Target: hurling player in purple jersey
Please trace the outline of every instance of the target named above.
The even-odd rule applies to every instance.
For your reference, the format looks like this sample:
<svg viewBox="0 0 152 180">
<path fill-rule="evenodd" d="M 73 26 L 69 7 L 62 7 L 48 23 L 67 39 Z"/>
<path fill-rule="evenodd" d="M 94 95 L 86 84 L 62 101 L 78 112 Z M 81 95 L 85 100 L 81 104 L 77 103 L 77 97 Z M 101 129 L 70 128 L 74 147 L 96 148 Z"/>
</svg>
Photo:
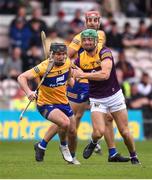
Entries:
<svg viewBox="0 0 152 180">
<path fill-rule="evenodd" d="M 111 51 L 106 47 L 102 47 L 98 42 L 98 35 L 96 31 L 92 29 L 86 29 L 81 34 L 81 38 L 82 46 L 84 50 L 76 61 L 76 65 L 79 66 L 74 70 L 73 74 L 75 78 L 88 79 L 89 81 L 89 97 L 91 108 L 91 113 L 93 129 L 92 138 L 89 144 L 85 148 L 82 156 L 86 159 L 90 157 L 100 138 L 104 135 L 105 131 L 105 115 L 110 112 L 114 118 L 120 133 L 123 138 L 126 145 L 130 154 L 131 164 L 140 164 L 136 153 L 134 141 L 132 136 L 129 130 L 128 123 L 127 109 L 126 108 L 125 99 L 119 85 L 116 75 L 113 57 Z"/>
</svg>

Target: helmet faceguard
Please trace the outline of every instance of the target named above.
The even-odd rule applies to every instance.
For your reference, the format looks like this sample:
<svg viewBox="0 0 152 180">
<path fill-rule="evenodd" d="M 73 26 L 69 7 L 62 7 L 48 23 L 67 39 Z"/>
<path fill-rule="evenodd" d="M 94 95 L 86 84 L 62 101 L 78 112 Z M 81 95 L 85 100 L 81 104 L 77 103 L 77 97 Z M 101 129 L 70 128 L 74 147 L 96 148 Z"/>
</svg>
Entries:
<svg viewBox="0 0 152 180">
<path fill-rule="evenodd" d="M 86 19 L 89 18 L 93 17 L 94 18 L 99 18 L 100 20 L 100 16 L 101 17 L 99 12 L 97 11 L 88 11 L 85 13 L 85 17 Z"/>
<path fill-rule="evenodd" d="M 66 57 L 67 59 L 67 48 L 65 44 L 63 43 L 51 43 L 50 49 L 50 53 L 51 53 L 54 60 L 55 65 L 58 66 L 62 66 L 65 62 Z"/>
<path fill-rule="evenodd" d="M 100 17 L 101 17 L 99 12 L 97 11 L 89 11 L 85 13 L 85 15 L 86 27 L 88 28 L 97 29 L 95 30 L 99 29 L 100 23 Z"/>
<path fill-rule="evenodd" d="M 83 31 L 82 31 L 81 35 L 81 39 L 82 47 L 88 52 L 89 52 L 93 51 L 96 47 L 98 43 L 98 35 L 96 30 L 92 29 L 87 29 Z M 83 42 L 85 41 L 87 40 L 87 42 Z"/>
</svg>

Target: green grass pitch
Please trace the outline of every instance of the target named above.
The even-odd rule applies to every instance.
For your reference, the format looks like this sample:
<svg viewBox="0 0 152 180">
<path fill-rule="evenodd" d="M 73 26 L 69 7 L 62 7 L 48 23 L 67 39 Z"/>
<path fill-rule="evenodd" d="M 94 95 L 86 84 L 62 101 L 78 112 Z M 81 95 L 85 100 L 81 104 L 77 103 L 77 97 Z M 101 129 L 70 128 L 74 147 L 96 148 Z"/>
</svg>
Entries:
<svg viewBox="0 0 152 180">
<path fill-rule="evenodd" d="M 136 142 L 136 146 L 138 151 L 138 155 L 142 164 L 143 165 L 131 165 L 131 162 L 125 163 L 108 163 L 107 160 L 108 153 L 107 152 L 107 148 L 104 141 L 100 144 L 102 144 L 103 155 L 101 156 L 93 154 L 88 160 L 83 159 L 82 154 L 84 148 L 88 141 L 79 141 L 78 147 L 77 156 L 81 163 L 81 165 L 73 166 L 75 165 L 69 165 L 63 160 L 58 147 L 58 142 L 51 142 L 48 146 L 46 153 L 45 160 L 44 162 L 35 162 L 33 144 L 36 142 L 32 141 L 20 141 L 12 142 L 0 141 L 0 179 L 9 178 L 16 178 L 14 179 L 20 178 L 25 179 L 23 178 L 35 179 L 33 178 L 40 179 L 61 179 L 100 179 L 117 178 L 115 179 L 124 178 L 133 179 L 140 178 L 144 179 L 151 178 L 152 180 L 152 141 L 148 140 L 150 141 Z M 123 155 L 128 155 L 127 151 L 123 143 L 124 142 L 116 142 L 117 148 Z"/>
</svg>

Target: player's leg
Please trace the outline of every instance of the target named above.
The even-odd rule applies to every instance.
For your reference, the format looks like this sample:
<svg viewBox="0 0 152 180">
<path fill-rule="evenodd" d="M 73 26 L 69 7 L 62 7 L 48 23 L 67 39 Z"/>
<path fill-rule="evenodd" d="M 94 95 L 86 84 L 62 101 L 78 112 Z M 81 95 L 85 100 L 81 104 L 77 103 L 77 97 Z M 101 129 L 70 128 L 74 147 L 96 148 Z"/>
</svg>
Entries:
<svg viewBox="0 0 152 180">
<path fill-rule="evenodd" d="M 112 114 L 114 118 L 120 133 L 122 136 L 127 147 L 130 154 L 130 156 L 132 164 L 139 164 L 139 160 L 138 160 L 135 148 L 135 146 L 134 142 L 133 137 L 130 132 L 129 130 L 128 123 L 128 117 L 127 110 L 125 109 L 118 111 L 112 113 Z"/>
<path fill-rule="evenodd" d="M 48 142 L 56 135 L 58 130 L 58 126 L 56 124 L 52 124 L 48 129 L 46 133 L 45 134 L 44 138 L 39 142 L 34 145 L 35 153 L 36 153 L 35 155 L 36 161 L 43 161 L 44 159 L 45 151 L 47 147 Z"/>
<path fill-rule="evenodd" d="M 61 144 L 60 148 L 61 150 L 62 145 L 65 146 L 65 154 L 67 148 L 68 150 L 67 141 L 65 138 L 67 134 L 68 129 L 67 129 L 70 125 L 70 121 L 68 117 L 59 109 L 53 106 L 40 106 L 42 107 L 38 107 L 38 109 L 42 116 L 43 116 L 47 119 L 55 123 L 56 124 L 51 127 L 50 127 L 48 131 L 45 136 L 46 140 L 49 140 L 54 133 L 58 130 L 60 135 Z M 43 161 L 44 154 L 45 152 L 45 148 L 43 148 L 39 143 L 35 144 L 35 149 L 36 153 L 35 156 L 37 161 Z M 52 134 L 49 130 L 53 130 Z M 68 108 L 69 112 L 71 111 Z M 57 127 L 59 127 L 59 131 L 58 129 Z M 70 156 L 72 159 L 71 155 L 70 153 Z M 46 111 L 48 113 L 45 113 Z M 71 115 L 74 113 L 70 114 Z M 45 114 L 45 117 L 44 115 Z"/>
<path fill-rule="evenodd" d="M 108 99 L 109 103 L 109 110 L 111 113 L 113 117 L 122 136 L 130 154 L 132 164 L 139 164 L 139 162 L 136 154 L 134 142 L 133 138 L 129 130 L 128 123 L 128 116 L 125 101 L 122 91 L 121 90 L 116 93 L 116 94 L 112 96 Z"/>
<path fill-rule="evenodd" d="M 106 127 L 104 137 L 107 145 L 109 154 L 108 161 L 111 162 L 127 162 L 131 159 L 129 157 L 125 157 L 119 154 L 116 148 L 115 142 L 114 139 L 113 122 L 113 118 L 109 112 L 107 115 L 106 113 L 105 120 Z"/>
<path fill-rule="evenodd" d="M 105 131 L 105 121 L 104 119 L 105 113 L 104 113 L 97 111 L 94 109 L 94 111 L 91 111 L 91 116 L 93 129 L 92 138 L 90 142 L 85 148 L 83 152 L 83 156 L 86 160 L 87 159 L 90 157 L 94 150 L 100 138 L 104 135 Z"/>
<path fill-rule="evenodd" d="M 73 117 L 75 118 L 71 119 L 71 126 L 69 130 L 68 142 L 70 151 L 73 158 L 73 164 L 80 164 L 80 162 L 76 159 L 76 155 L 77 141 L 77 130 L 79 126 L 81 118 L 82 117 L 84 112 L 86 108 L 86 102 L 80 103 L 78 103 L 70 101 L 70 105 L 73 111 L 75 116 Z"/>
<path fill-rule="evenodd" d="M 59 129 L 58 127 L 58 132 L 60 140 L 60 150 L 64 159 L 65 160 L 69 162 L 72 162 L 72 157 L 69 150 L 68 145 L 67 138 L 70 125 L 70 119 L 65 115 L 67 114 L 63 113 L 60 109 L 54 109 L 49 113 L 48 117 L 48 121 L 49 120 L 53 122 L 58 125 Z"/>
</svg>

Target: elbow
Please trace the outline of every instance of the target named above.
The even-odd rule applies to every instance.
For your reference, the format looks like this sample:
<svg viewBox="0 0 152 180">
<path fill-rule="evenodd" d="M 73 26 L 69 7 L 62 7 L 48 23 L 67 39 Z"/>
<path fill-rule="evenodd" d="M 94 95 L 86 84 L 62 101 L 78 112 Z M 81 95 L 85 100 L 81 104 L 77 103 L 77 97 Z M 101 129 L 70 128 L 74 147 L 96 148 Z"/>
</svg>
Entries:
<svg viewBox="0 0 152 180">
<path fill-rule="evenodd" d="M 20 85 L 20 81 L 21 82 L 23 78 L 23 74 L 20 74 L 17 79 L 17 80 Z"/>
<path fill-rule="evenodd" d="M 103 80 L 101 81 L 105 80 L 108 80 L 110 76 L 110 74 L 108 73 L 103 73 L 99 80 Z"/>
</svg>

